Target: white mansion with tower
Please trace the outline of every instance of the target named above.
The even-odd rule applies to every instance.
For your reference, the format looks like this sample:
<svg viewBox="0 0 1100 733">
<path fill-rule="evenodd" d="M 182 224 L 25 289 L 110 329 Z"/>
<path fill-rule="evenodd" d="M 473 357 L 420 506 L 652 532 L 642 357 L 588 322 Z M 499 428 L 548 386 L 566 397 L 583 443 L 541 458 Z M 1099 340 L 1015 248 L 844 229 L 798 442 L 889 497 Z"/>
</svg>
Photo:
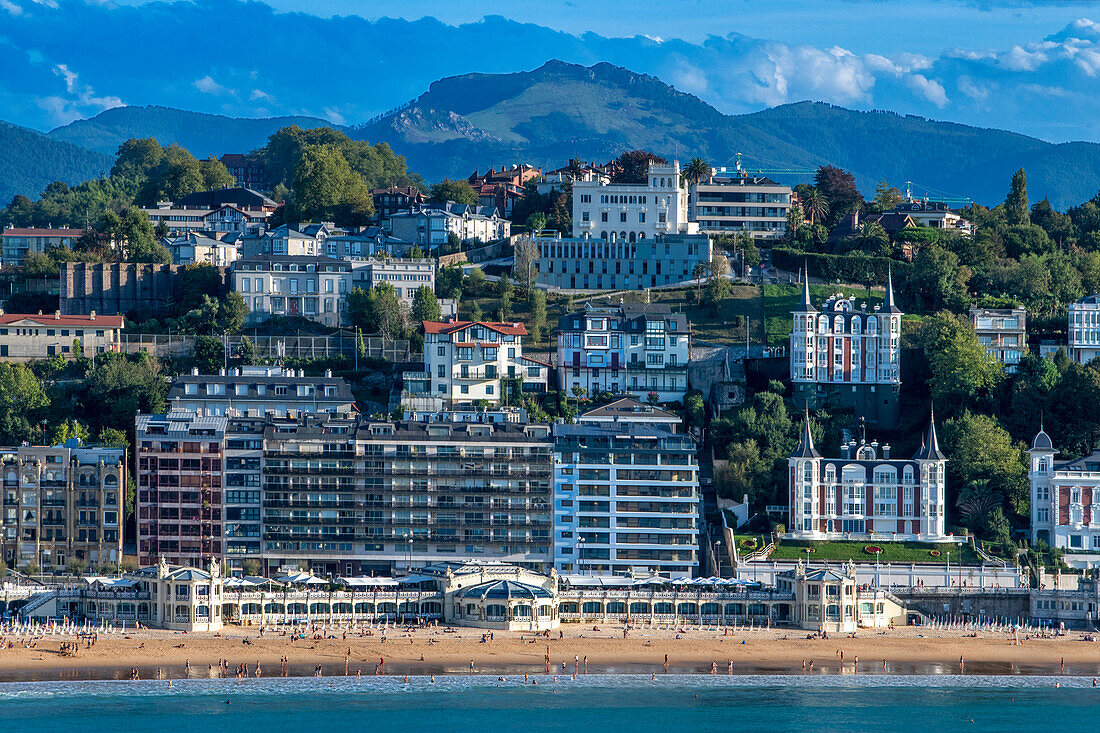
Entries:
<svg viewBox="0 0 1100 733">
<path fill-rule="evenodd" d="M 1030 456 L 1029 476 L 1031 487 L 1031 537 L 1033 542 L 1040 540 L 1071 553 L 1075 551 L 1090 552 L 1100 551 L 1100 451 L 1095 451 L 1090 455 L 1074 460 L 1060 462 L 1055 460 L 1056 453 L 1051 438 L 1041 427 L 1028 452 Z"/>
<path fill-rule="evenodd" d="M 900 386 L 900 341 L 902 312 L 895 304 L 892 281 L 889 276 L 883 303 L 868 310 L 866 302 L 857 304 L 855 296 L 832 295 L 822 305 L 820 311 L 812 305 L 808 277 L 804 276 L 801 303 L 793 312 L 793 327 L 790 338 L 790 373 L 796 405 L 813 408 L 829 403 L 836 403 L 850 408 L 870 421 L 891 428 L 897 423 L 897 399 Z"/>
<path fill-rule="evenodd" d="M 945 471 L 947 459 L 939 446 L 933 420 L 929 425 L 921 447 L 911 459 L 890 458 L 890 445 L 854 440 L 840 447 L 840 458 L 824 458 L 815 448 L 807 415 L 799 442 L 789 459 L 790 532 L 795 539 L 842 539 L 852 536 L 885 540 L 936 542 L 953 540 L 945 533 Z"/>
</svg>

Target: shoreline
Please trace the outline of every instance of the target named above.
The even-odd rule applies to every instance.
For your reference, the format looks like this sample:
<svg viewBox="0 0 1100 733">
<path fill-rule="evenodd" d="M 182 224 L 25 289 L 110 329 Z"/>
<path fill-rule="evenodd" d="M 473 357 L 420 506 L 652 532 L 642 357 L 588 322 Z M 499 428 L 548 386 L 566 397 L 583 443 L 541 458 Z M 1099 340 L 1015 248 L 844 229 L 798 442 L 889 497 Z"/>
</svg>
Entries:
<svg viewBox="0 0 1100 733">
<path fill-rule="evenodd" d="M 243 667 L 251 681 L 259 664 L 261 677 L 313 677 L 319 665 L 323 677 L 385 676 L 390 677 L 441 675 L 566 676 L 589 674 L 689 674 L 726 676 L 731 675 L 1035 675 L 1100 676 L 1100 643 L 1085 641 L 1081 633 L 1055 638 L 1030 638 L 1017 646 L 1010 635 L 985 632 L 974 636 L 957 632 L 910 627 L 849 637 L 809 638 L 805 631 L 761 630 L 739 631 L 731 636 L 711 631 L 633 631 L 624 640 L 621 628 L 563 629 L 564 638 L 544 638 L 516 632 L 494 632 L 493 641 L 482 641 L 483 630 L 463 628 L 448 634 L 439 629 L 390 630 L 385 637 L 334 632 L 299 640 L 273 631 L 260 636 L 256 629 L 236 626 L 215 634 L 189 634 L 152 630 L 102 635 L 90 650 L 82 641 L 76 657 L 61 657 L 60 644 L 73 638 L 47 635 L 33 640 L 8 635 L 0 652 L 0 682 L 130 679 L 136 668 L 138 679 L 235 679 L 237 667 Z"/>
</svg>

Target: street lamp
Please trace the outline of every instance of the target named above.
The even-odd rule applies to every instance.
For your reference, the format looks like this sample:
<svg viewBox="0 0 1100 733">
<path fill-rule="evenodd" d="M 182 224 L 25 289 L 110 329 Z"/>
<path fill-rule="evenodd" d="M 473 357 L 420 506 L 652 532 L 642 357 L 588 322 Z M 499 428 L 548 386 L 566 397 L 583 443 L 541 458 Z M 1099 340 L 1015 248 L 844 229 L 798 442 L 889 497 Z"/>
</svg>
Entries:
<svg viewBox="0 0 1100 733">
<path fill-rule="evenodd" d="M 716 540 L 714 544 L 715 547 L 714 552 L 714 558 L 715 572 L 716 576 L 721 577 L 720 556 L 720 549 L 722 544 L 721 540 Z"/>
<path fill-rule="evenodd" d="M 578 536 L 578 570 L 580 575 L 584 576 L 583 559 L 583 550 L 585 539 L 583 536 Z"/>
</svg>

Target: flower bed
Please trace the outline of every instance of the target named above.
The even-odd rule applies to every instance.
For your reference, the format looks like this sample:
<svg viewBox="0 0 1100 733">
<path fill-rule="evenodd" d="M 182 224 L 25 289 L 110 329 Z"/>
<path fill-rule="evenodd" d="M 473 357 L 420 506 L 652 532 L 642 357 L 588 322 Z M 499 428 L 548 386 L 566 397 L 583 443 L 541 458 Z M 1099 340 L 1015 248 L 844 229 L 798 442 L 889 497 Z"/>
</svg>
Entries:
<svg viewBox="0 0 1100 733">
<path fill-rule="evenodd" d="M 883 549 L 878 546 L 871 545 L 863 547 L 863 551 L 866 553 L 872 555 L 878 555 L 882 553 Z"/>
<path fill-rule="evenodd" d="M 930 549 L 929 554 L 934 557 L 938 557 L 942 555 L 941 554 L 940 551 L 936 550 L 931 550 Z"/>
<path fill-rule="evenodd" d="M 758 541 L 754 538 L 749 538 L 741 541 L 741 546 L 746 549 L 755 549 L 758 545 Z"/>
</svg>

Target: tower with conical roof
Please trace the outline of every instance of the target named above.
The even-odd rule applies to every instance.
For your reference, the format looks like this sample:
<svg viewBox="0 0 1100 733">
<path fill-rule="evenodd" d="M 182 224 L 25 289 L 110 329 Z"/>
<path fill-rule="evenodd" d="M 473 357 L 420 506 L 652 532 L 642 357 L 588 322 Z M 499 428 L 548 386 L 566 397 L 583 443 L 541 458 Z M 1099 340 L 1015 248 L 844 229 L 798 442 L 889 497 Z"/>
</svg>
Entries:
<svg viewBox="0 0 1100 733">
<path fill-rule="evenodd" d="M 804 414 L 802 430 L 798 444 L 788 458 L 789 470 L 789 531 L 796 533 L 818 531 L 818 489 L 821 473 L 821 454 L 815 449 L 810 423 L 808 409 Z"/>
<path fill-rule="evenodd" d="M 944 534 L 945 521 L 944 512 L 946 485 L 946 467 L 947 457 L 940 448 L 935 428 L 934 408 L 930 413 L 929 423 L 922 440 L 921 447 L 913 457 L 918 467 L 917 480 L 920 488 L 921 516 L 921 534 L 940 536 Z"/>
<path fill-rule="evenodd" d="M 795 385 L 812 383 L 816 382 L 814 336 L 816 329 L 818 310 L 812 305 L 809 284 L 808 268 L 800 272 L 803 286 L 801 300 L 798 306 L 792 311 L 793 319 L 793 326 L 790 337 L 790 378 Z"/>
</svg>

